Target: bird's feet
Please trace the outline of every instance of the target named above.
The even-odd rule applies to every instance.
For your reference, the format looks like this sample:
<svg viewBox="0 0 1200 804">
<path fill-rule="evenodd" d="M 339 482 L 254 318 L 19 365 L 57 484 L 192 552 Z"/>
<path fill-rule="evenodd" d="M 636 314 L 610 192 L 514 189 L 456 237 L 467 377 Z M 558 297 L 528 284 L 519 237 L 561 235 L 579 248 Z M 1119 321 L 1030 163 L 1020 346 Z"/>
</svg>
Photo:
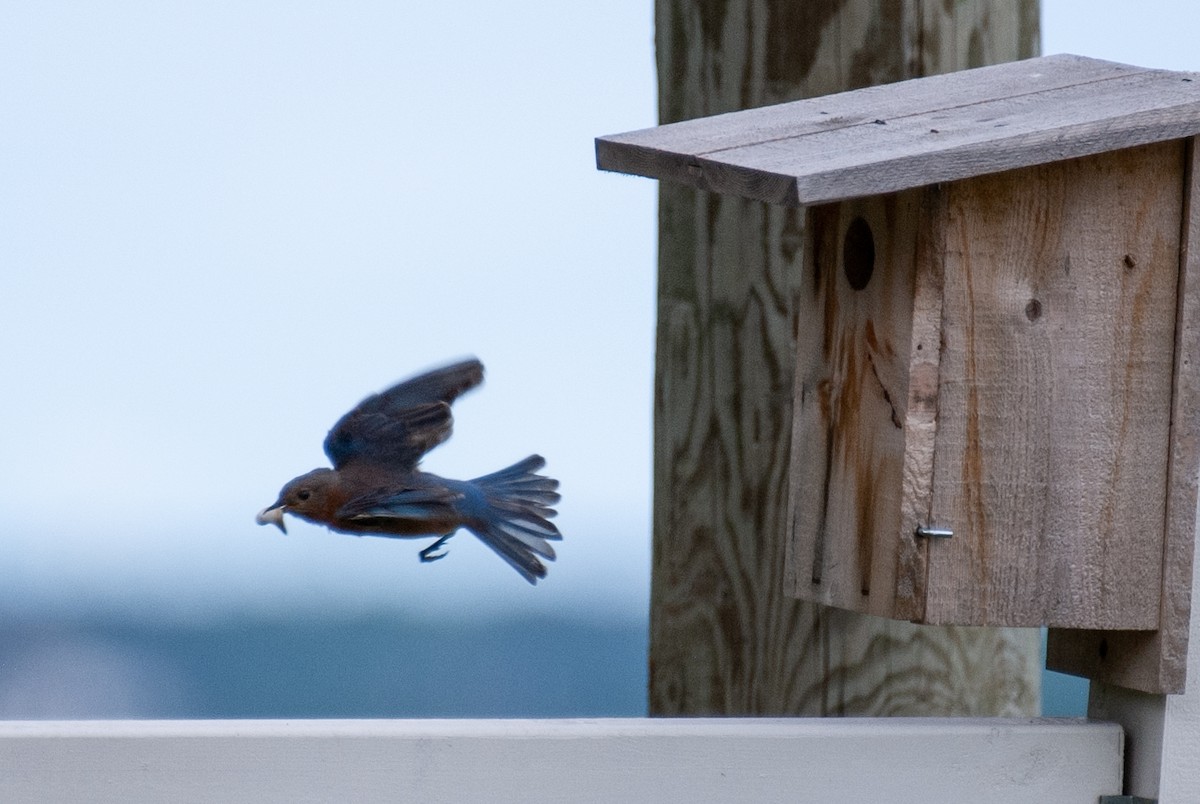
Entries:
<svg viewBox="0 0 1200 804">
<path fill-rule="evenodd" d="M 429 546 L 423 549 L 419 553 L 420 561 L 426 563 L 438 560 L 447 555 L 447 550 L 442 549 L 446 541 L 454 534 L 452 533 L 443 536 Z"/>
</svg>

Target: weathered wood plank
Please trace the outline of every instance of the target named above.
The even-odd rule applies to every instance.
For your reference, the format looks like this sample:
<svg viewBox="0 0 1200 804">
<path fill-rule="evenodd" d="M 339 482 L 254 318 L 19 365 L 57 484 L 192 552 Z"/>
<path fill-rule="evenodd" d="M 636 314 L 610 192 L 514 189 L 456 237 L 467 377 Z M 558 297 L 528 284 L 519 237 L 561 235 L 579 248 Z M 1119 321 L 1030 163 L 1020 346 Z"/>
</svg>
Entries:
<svg viewBox="0 0 1200 804">
<path fill-rule="evenodd" d="M 897 551 L 903 527 L 901 513 L 906 447 L 909 378 L 919 214 L 924 194 L 920 190 L 809 209 L 806 276 L 797 298 L 796 390 L 791 471 L 792 535 L 789 565 L 794 571 L 790 591 L 799 596 L 868 613 L 892 615 L 895 605 Z M 851 279 L 870 256 L 870 276 Z"/>
<path fill-rule="evenodd" d="M 708 181 L 723 191 L 742 194 L 735 182 L 749 178 L 757 188 L 790 180 L 795 197 L 772 199 L 782 203 L 818 203 L 834 199 L 889 192 L 1193 135 L 1200 129 L 1200 81 L 1184 80 L 1174 73 L 1146 72 L 1123 77 L 928 113 L 900 116 L 785 140 L 758 143 L 711 154 L 698 163 Z"/>
<path fill-rule="evenodd" d="M 918 527 L 932 525 L 931 515 L 938 412 L 938 387 L 940 372 L 946 217 L 944 192 L 937 186 L 924 190 L 916 249 L 916 281 L 914 287 L 907 410 L 904 428 L 906 433 L 905 456 L 902 484 L 902 508 L 895 569 L 895 604 L 892 616 L 916 622 L 924 622 L 928 568 L 929 539 L 914 536 Z"/>
<path fill-rule="evenodd" d="M 1183 205 L 1177 320 L 1173 364 L 1173 386 L 1170 421 L 1170 453 L 1162 572 L 1163 592 L 1157 632 L 1115 632 L 1050 629 L 1046 665 L 1055 670 L 1086 676 L 1096 681 L 1151 692 L 1182 693 L 1186 679 L 1194 542 L 1197 520 L 1197 468 L 1200 464 L 1200 386 L 1200 188 L 1196 156 L 1197 140 L 1188 141 L 1188 159 L 1182 191 Z"/>
<path fill-rule="evenodd" d="M 648 161 L 670 155 L 701 157 L 762 143 L 785 141 L 906 116 L 929 114 L 1114 79 L 1152 73 L 1145 68 L 1066 54 L 1062 54 L 928 76 L 841 92 L 830 86 L 832 94 L 691 119 L 636 131 L 596 138 L 602 169 L 659 177 L 659 173 L 643 172 L 624 162 L 643 154 Z"/>
<path fill-rule="evenodd" d="M 966 86 L 941 76 L 893 85 L 887 95 L 874 88 L 850 93 L 605 138 L 597 141 L 597 159 L 602 168 L 659 177 L 716 192 L 784 204 L 811 204 L 888 192 L 1200 134 L 1200 81 L 1197 74 L 1134 68 L 1072 57 L 1049 57 L 957 76 Z"/>
<path fill-rule="evenodd" d="M 939 408 L 932 519 L 956 535 L 930 544 L 926 621 L 1153 629 L 1158 626 L 1175 333 L 1174 314 L 1178 279 L 1183 146 L 1177 141 L 949 184 Z"/>
<path fill-rule="evenodd" d="M 794 373 L 795 296 L 803 279 L 804 216 L 801 212 L 664 184 L 660 191 L 659 317 L 655 404 L 655 475 L 649 707 L 653 715 L 752 714 L 1017 714 L 1037 711 L 1039 671 L 1036 631 L 928 628 L 822 607 L 784 595 L 788 482 Z M 910 5 L 870 0 L 804 2 L 657 0 L 656 21 L 661 121 L 672 122 L 967 66 L 967 52 L 948 44 L 961 4 L 924 1 Z M 1036 49 L 1037 1 L 1007 0 L 992 5 L 989 18 L 1019 17 L 1026 22 L 1019 51 L 993 52 L 988 27 L 964 18 L 953 42 L 983 41 L 996 58 L 1026 57 Z"/>
</svg>

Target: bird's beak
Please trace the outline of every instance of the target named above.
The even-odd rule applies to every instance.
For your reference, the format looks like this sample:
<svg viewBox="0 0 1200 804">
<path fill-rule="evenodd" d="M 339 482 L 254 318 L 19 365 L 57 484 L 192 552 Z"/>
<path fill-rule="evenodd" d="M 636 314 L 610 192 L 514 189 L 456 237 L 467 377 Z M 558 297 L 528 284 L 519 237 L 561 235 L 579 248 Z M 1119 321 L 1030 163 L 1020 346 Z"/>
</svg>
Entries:
<svg viewBox="0 0 1200 804">
<path fill-rule="evenodd" d="M 258 513 L 255 522 L 260 525 L 275 524 L 285 535 L 287 531 L 283 519 L 284 507 L 280 502 L 270 507 L 264 509 Z"/>
</svg>

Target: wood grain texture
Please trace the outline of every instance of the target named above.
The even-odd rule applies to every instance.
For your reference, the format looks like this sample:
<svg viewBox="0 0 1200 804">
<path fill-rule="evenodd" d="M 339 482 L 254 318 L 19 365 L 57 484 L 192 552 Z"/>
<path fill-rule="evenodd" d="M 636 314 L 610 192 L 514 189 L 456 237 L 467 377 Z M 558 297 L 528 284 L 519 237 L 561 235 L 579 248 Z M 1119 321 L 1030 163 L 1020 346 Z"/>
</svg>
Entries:
<svg viewBox="0 0 1200 804">
<path fill-rule="evenodd" d="M 1003 101 L 1076 87 L 1087 87 L 1114 79 L 1137 78 L 1151 72 L 1143 68 L 1071 55 L 1057 55 L 899 81 L 842 92 L 830 87 L 830 95 L 695 118 L 647 129 L 597 138 L 601 153 L 615 164 L 601 168 L 617 170 L 621 160 L 644 156 L 649 167 L 655 159 L 668 160 L 671 154 L 699 158 L 768 143 L 792 145 L 791 141 L 872 124 L 877 120 L 894 121 L 906 117 L 948 113 L 983 103 Z"/>
<path fill-rule="evenodd" d="M 1050 629 L 1047 653 L 1048 668 L 1089 677 L 1097 681 L 1148 692 L 1181 693 L 1185 688 L 1197 510 L 1197 477 L 1200 460 L 1200 372 L 1200 179 L 1197 175 L 1196 139 L 1187 141 L 1187 162 L 1181 194 L 1184 200 L 1173 373 L 1164 547 L 1162 554 L 1162 598 L 1157 632 Z"/>
<path fill-rule="evenodd" d="M 715 192 L 788 205 L 813 204 L 890 192 L 1200 134 L 1200 74 L 1143 69 L 1072 56 L 1053 56 L 1026 61 L 877 87 L 604 138 L 597 141 L 597 160 L 601 168 L 668 179 Z"/>
<path fill-rule="evenodd" d="M 948 184 L 939 400 L 932 521 L 956 534 L 930 543 L 926 616 L 927 622 L 1152 629 L 1158 626 L 1172 384 L 1181 210 L 1182 142 L 1172 142 Z"/>
<path fill-rule="evenodd" d="M 932 502 L 938 414 L 945 254 L 946 201 L 943 189 L 935 186 L 924 190 L 915 256 L 916 266 L 909 359 L 905 454 L 902 484 L 902 504 L 895 570 L 895 601 L 892 616 L 915 622 L 924 622 L 930 541 L 916 536 L 918 526 L 932 526 Z"/>
<path fill-rule="evenodd" d="M 923 192 L 909 192 L 811 208 L 808 215 L 808 258 L 796 303 L 797 333 L 790 499 L 791 517 L 789 567 L 795 569 L 788 591 L 811 600 L 890 617 L 895 607 L 897 551 L 905 527 L 901 513 L 907 437 L 909 371 L 917 265 L 917 241 Z M 864 286 L 857 288 L 850 278 L 858 250 L 868 247 L 872 271 Z"/>
<path fill-rule="evenodd" d="M 809 211 L 808 277 L 797 298 L 797 356 L 789 522 L 788 589 L 798 597 L 861 612 L 916 621 L 924 620 L 928 541 L 913 536 L 918 526 L 930 525 L 937 426 L 945 217 L 943 191 L 936 187 L 813 208 Z M 855 289 L 846 274 L 849 225 L 856 219 L 868 224 L 874 235 L 875 272 L 865 287 Z"/>
<path fill-rule="evenodd" d="M 660 191 L 659 317 L 655 401 L 655 478 L 649 709 L 654 715 L 913 714 L 1031 714 L 1038 708 L 1038 643 L 1036 631 L 926 628 L 791 600 L 784 592 L 788 478 L 795 354 L 796 298 L 803 281 L 804 213 L 664 183 Z M 1036 47 L 1036 1 L 988 3 L 991 26 L 983 24 L 979 3 L 916 2 L 902 5 L 876 0 L 827 2 L 657 0 L 656 37 L 662 123 L 699 117 L 968 66 L 968 51 L 1004 60 L 1031 55 Z M 989 39 L 991 27 L 1013 19 L 1026 23 L 1007 51 Z"/>
</svg>

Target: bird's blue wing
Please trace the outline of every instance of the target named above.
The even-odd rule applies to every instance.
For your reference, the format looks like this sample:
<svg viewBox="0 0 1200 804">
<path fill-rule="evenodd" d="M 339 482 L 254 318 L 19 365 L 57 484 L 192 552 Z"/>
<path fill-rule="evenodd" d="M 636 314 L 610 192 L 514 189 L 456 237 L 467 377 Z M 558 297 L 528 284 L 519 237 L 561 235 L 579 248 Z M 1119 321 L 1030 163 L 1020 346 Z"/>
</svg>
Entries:
<svg viewBox="0 0 1200 804">
<path fill-rule="evenodd" d="M 423 454 L 449 438 L 452 426 L 450 404 L 462 393 L 478 385 L 483 378 L 483 365 L 473 358 L 421 374 L 365 399 L 336 423 L 325 439 L 324 449 L 336 469 L 352 461 L 359 461 L 403 469 L 415 468 Z"/>
<path fill-rule="evenodd" d="M 456 517 L 456 505 L 462 496 L 447 488 L 430 486 L 399 490 L 382 490 L 355 498 L 339 509 L 336 516 L 340 520 L 387 520 L 440 521 Z"/>
</svg>

